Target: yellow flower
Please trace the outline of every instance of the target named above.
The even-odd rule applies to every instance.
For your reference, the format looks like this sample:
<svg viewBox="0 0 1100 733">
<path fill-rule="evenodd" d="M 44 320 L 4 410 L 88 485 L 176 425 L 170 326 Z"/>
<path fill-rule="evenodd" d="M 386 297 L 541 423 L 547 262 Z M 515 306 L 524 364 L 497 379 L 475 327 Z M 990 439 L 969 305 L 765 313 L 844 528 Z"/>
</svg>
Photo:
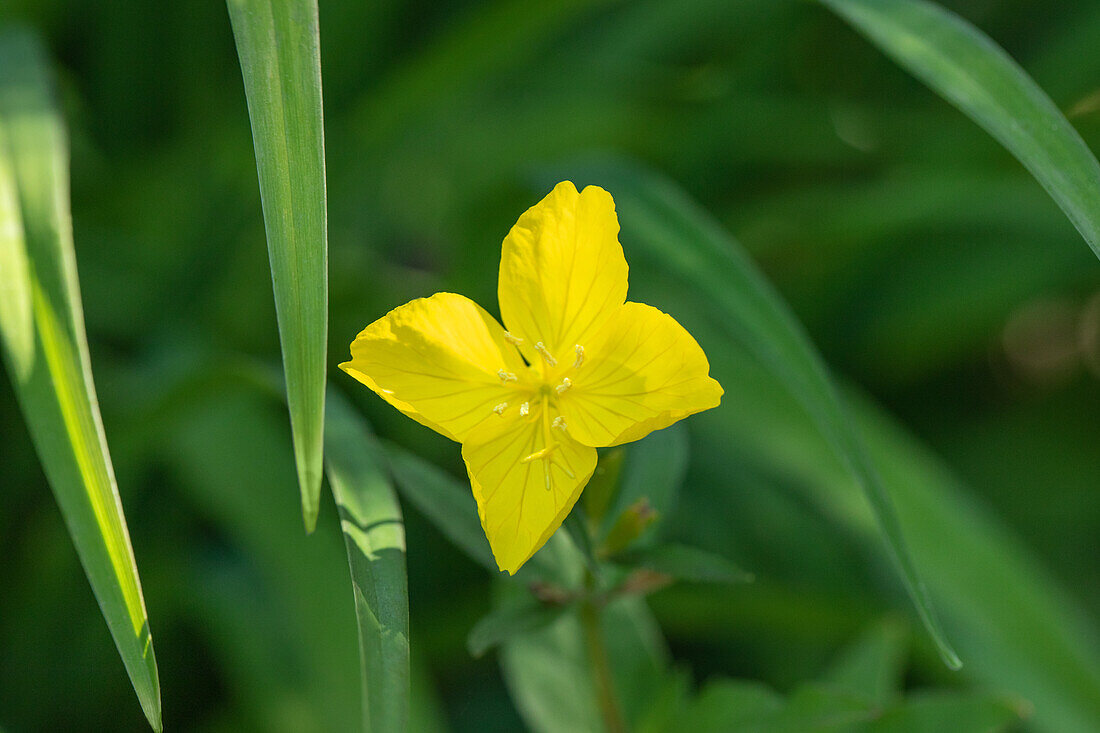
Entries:
<svg viewBox="0 0 1100 733">
<path fill-rule="evenodd" d="M 411 418 L 462 444 L 462 451 L 484 530 L 500 569 L 514 574 L 550 537 L 570 511 L 595 469 L 598 448 L 634 441 L 694 413 L 717 406 L 723 390 L 708 374 L 710 366 L 700 346 L 672 317 L 648 305 L 626 302 L 628 269 L 618 237 L 619 227 L 611 195 L 592 185 L 579 194 L 572 182 L 561 182 L 543 200 L 523 214 L 503 242 L 498 295 L 506 330 L 487 312 L 465 296 L 442 292 L 398 307 L 363 330 L 351 345 L 351 361 L 339 366 Z"/>
</svg>

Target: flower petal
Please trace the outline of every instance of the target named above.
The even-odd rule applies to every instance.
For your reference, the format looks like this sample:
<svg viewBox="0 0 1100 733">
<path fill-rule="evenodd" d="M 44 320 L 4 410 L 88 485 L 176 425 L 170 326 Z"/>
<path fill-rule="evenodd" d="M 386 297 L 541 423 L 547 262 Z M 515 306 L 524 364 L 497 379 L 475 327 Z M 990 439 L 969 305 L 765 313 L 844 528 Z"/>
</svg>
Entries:
<svg viewBox="0 0 1100 733">
<path fill-rule="evenodd" d="M 611 194 L 600 188 L 588 185 L 580 194 L 570 181 L 558 184 L 545 198 L 522 215 L 503 242 L 498 294 L 503 322 L 513 335 L 523 339 L 520 348 L 531 364 L 541 363 L 546 356 L 537 352 L 534 345 L 541 341 L 552 359 L 572 363 L 576 344 L 585 344 L 626 300 L 628 267 L 618 238 L 619 226 Z"/>
<path fill-rule="evenodd" d="M 493 407 L 516 399 L 518 385 L 527 369 L 516 349 L 504 339 L 504 330 L 494 318 L 467 297 L 450 293 L 438 293 L 428 298 L 421 298 L 395 309 L 363 330 L 351 345 L 352 360 L 339 366 L 408 416 L 456 441 L 462 441 L 486 420 L 501 421 Z M 506 381 L 499 375 L 500 371 L 517 378 Z"/>
<path fill-rule="evenodd" d="M 500 569 L 513 574 L 543 545 L 560 525 L 575 503 L 595 469 L 597 450 L 577 443 L 550 426 L 550 415 L 544 415 L 541 407 L 534 406 L 529 415 L 517 428 L 482 443 L 464 443 L 462 453 L 468 470 L 482 525 Z M 524 459 L 545 450 L 556 438 L 558 442 L 550 454 L 549 464 L 546 458 Z"/>
<path fill-rule="evenodd" d="M 640 439 L 652 431 L 666 427 L 687 416 L 718 405 L 723 391 L 720 385 L 708 376 L 709 364 L 700 346 L 674 318 L 651 306 L 627 302 L 594 341 L 582 366 L 571 373 L 572 387 L 560 402 L 560 409 L 571 436 L 582 443 L 595 447 L 613 446 Z"/>
</svg>

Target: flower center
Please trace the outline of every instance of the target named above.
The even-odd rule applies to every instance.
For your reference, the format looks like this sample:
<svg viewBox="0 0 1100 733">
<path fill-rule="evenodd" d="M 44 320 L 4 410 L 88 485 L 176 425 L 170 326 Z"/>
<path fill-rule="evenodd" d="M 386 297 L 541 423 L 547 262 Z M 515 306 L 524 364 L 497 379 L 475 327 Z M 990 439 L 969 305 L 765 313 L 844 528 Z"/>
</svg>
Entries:
<svg viewBox="0 0 1100 733">
<path fill-rule="evenodd" d="M 539 420 L 543 447 L 521 459 L 523 464 L 542 461 L 546 490 L 551 490 L 551 467 L 556 465 L 571 479 L 575 478 L 574 473 L 558 455 L 558 450 L 568 435 L 568 427 L 564 418 L 559 413 L 558 404 L 574 386 L 574 381 L 569 375 L 582 366 L 585 358 L 585 349 L 580 344 L 574 345 L 574 359 L 572 365 L 566 368 L 564 373 L 554 371 L 559 362 L 543 343 L 540 339 L 533 344 L 534 351 L 543 358 L 537 369 L 533 363 L 527 375 L 517 375 L 502 368 L 496 373 L 502 385 L 512 385 L 517 393 L 518 415 L 521 420 Z M 492 412 L 503 417 L 511 406 L 512 401 L 504 401 L 492 408 Z M 504 339 L 517 347 L 525 340 L 505 331 Z"/>
</svg>

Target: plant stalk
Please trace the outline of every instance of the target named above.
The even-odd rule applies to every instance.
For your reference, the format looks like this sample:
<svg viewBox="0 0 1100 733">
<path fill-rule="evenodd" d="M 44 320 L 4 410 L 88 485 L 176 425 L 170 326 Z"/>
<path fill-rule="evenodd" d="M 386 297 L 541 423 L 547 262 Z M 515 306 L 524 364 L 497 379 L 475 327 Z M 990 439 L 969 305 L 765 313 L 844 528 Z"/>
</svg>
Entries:
<svg viewBox="0 0 1100 733">
<path fill-rule="evenodd" d="M 626 733 L 627 729 L 615 695 L 612 676 L 601 624 L 601 607 L 589 597 L 580 604 L 579 612 L 587 649 L 592 667 L 598 705 L 607 733 Z M 590 588 L 595 584 L 590 573 L 586 573 L 586 586 Z"/>
</svg>

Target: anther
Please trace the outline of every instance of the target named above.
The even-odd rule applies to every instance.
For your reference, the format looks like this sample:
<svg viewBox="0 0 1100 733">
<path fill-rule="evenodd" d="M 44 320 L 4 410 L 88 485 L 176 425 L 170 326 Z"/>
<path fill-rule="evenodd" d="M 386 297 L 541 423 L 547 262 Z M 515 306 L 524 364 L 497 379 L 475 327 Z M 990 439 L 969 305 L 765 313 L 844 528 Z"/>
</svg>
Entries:
<svg viewBox="0 0 1100 733">
<path fill-rule="evenodd" d="M 493 412 L 497 414 L 498 416 L 502 416 L 504 412 L 508 406 L 508 402 L 503 402 L 493 407 Z"/>
<path fill-rule="evenodd" d="M 542 341 L 534 343 L 534 348 L 544 359 L 549 366 L 554 367 L 558 364 L 557 363 L 553 356 L 548 351 Z"/>
<path fill-rule="evenodd" d="M 559 429 L 563 432 L 567 432 L 567 427 L 566 422 L 562 416 L 558 416 L 553 420 L 552 425 L 553 428 Z"/>
<path fill-rule="evenodd" d="M 508 331 L 504 331 L 504 337 L 506 341 L 516 346 L 518 346 L 523 343 L 523 339 L 512 334 Z"/>
<path fill-rule="evenodd" d="M 561 382 L 555 387 L 555 391 L 560 395 L 566 391 L 571 387 L 572 383 L 569 377 L 564 377 Z"/>
<path fill-rule="evenodd" d="M 583 346 L 576 344 L 575 347 L 575 360 L 573 366 L 575 369 L 581 366 L 584 360 L 584 355 L 585 355 Z"/>
<path fill-rule="evenodd" d="M 514 374 L 501 369 L 497 373 L 502 383 L 506 383 L 512 381 L 518 381 L 518 377 Z"/>
<path fill-rule="evenodd" d="M 530 408 L 528 401 L 521 404 L 519 411 L 520 416 L 528 416 Z"/>
</svg>

